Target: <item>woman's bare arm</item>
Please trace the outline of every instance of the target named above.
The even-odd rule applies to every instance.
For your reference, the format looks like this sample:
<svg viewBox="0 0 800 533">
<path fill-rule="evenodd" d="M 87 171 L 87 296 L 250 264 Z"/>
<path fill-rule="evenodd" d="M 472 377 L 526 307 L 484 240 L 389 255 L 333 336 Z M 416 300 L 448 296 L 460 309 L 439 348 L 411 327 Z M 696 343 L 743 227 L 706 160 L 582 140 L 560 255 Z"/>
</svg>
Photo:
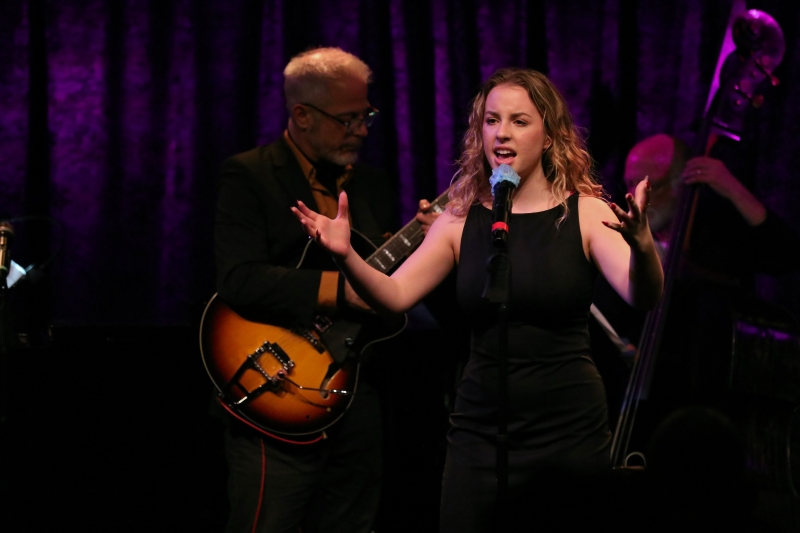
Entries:
<svg viewBox="0 0 800 533">
<path fill-rule="evenodd" d="M 459 242 L 463 221 L 447 213 L 437 218 L 420 246 L 400 267 L 390 278 L 366 263 L 351 246 L 346 192 L 339 197 L 339 209 L 336 219 L 332 220 L 313 211 L 301 203 L 292 210 L 303 225 L 308 235 L 313 238 L 324 248 L 329 251 L 357 294 L 376 312 L 403 312 L 411 308 L 442 281 L 453 268 L 456 261 L 455 242 Z"/>
<path fill-rule="evenodd" d="M 635 196 L 627 194 L 628 212 L 613 204 L 609 207 L 603 200 L 592 198 L 581 198 L 579 204 L 582 235 L 590 256 L 610 284 L 626 302 L 638 309 L 651 309 L 659 302 L 663 289 L 663 271 L 647 221 L 646 211 L 649 200 L 649 183 L 645 179 L 636 187 Z"/>
</svg>

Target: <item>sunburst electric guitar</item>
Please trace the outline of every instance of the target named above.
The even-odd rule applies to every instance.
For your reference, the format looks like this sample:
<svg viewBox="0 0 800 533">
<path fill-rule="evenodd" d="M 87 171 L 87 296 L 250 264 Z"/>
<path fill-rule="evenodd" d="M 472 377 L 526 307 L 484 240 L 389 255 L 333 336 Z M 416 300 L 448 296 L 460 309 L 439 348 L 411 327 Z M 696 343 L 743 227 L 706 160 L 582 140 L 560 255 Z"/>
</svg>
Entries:
<svg viewBox="0 0 800 533">
<path fill-rule="evenodd" d="M 320 316 L 311 324 L 288 328 L 247 319 L 228 307 L 216 293 L 205 307 L 200 328 L 200 351 L 205 368 L 214 385 L 220 402 L 231 414 L 259 431 L 275 436 L 283 436 L 295 442 L 309 442 L 342 417 L 353 399 L 358 381 L 359 356 L 376 343 L 395 336 L 403 330 L 407 322 L 405 315 L 389 320 L 359 312 L 357 320 L 353 316 L 331 320 Z M 424 236 L 421 226 L 416 220 L 412 220 L 378 249 L 362 235 L 354 231 L 351 240 L 355 248 L 371 267 L 388 274 L 417 248 Z M 318 264 L 318 256 L 328 255 L 310 240 L 297 268 L 307 268 Z M 441 212 L 449 199 L 445 192 L 432 203 L 432 210 Z"/>
</svg>

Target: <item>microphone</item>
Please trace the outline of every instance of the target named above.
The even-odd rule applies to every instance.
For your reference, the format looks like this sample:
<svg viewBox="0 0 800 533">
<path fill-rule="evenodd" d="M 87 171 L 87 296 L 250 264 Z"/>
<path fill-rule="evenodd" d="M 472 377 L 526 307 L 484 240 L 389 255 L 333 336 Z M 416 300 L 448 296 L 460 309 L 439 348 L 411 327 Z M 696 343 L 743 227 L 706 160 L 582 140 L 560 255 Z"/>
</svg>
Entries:
<svg viewBox="0 0 800 533">
<path fill-rule="evenodd" d="M 10 271 L 11 262 L 10 257 L 10 248 L 14 233 L 13 226 L 8 221 L 2 221 L 0 224 L 0 282 L 4 283 Z"/>
<path fill-rule="evenodd" d="M 513 168 L 507 164 L 502 164 L 493 170 L 489 181 L 492 187 L 493 203 L 493 208 L 492 241 L 494 246 L 500 248 L 504 248 L 508 237 L 508 219 L 512 209 L 512 202 L 511 197 L 513 190 L 520 184 L 520 178 Z"/>
</svg>

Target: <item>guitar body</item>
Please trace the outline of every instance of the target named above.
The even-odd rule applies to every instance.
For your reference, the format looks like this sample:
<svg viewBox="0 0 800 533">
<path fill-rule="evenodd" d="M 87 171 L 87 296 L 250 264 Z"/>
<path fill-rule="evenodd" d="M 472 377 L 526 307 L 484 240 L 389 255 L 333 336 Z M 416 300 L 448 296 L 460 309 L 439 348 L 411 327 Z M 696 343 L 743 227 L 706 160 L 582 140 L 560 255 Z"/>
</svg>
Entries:
<svg viewBox="0 0 800 533">
<path fill-rule="evenodd" d="M 405 314 L 388 319 L 361 312 L 341 310 L 333 320 L 320 316 L 313 323 L 286 327 L 254 321 L 240 315 L 216 294 L 208 302 L 201 321 L 200 346 L 203 364 L 216 389 L 220 403 L 232 415 L 255 429 L 274 437 L 281 435 L 296 443 L 317 441 L 324 430 L 341 418 L 355 397 L 359 371 L 359 363 L 369 349 L 378 343 L 398 335 L 405 328 L 408 319 Z M 354 249 L 373 267 L 388 274 L 418 246 L 423 237 L 421 226 L 413 219 L 380 248 L 376 248 L 366 237 L 353 230 L 351 239 Z M 296 268 L 332 270 L 334 266 L 330 256 L 310 240 Z M 435 208 L 442 209 L 448 200 L 445 192 L 433 203 Z"/>
<path fill-rule="evenodd" d="M 201 325 L 201 353 L 205 367 L 224 405 L 250 423 L 277 434 L 298 436 L 318 433 L 337 421 L 344 413 L 354 397 L 358 375 L 358 364 L 354 359 L 337 364 L 327 349 L 321 353 L 304 337 L 288 329 L 244 319 L 214 295 L 206 308 Z M 265 342 L 276 345 L 289 356 L 293 366 L 288 371 L 278 358 L 268 350 L 256 353 Z M 301 389 L 292 382 L 306 388 L 342 390 L 349 394 L 341 394 Z M 272 384 L 267 377 L 278 377 L 278 383 Z M 281 380 L 278 376 L 282 370 L 287 376 Z"/>
</svg>

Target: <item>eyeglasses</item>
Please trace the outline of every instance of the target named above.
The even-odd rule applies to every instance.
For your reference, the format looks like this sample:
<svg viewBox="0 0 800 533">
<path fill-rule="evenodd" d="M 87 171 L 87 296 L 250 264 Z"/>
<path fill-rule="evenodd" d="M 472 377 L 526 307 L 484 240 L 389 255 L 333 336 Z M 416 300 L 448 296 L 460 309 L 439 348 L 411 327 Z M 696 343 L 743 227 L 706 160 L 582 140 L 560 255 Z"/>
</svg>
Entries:
<svg viewBox="0 0 800 533">
<path fill-rule="evenodd" d="M 373 124 L 379 113 L 379 110 L 373 107 L 368 110 L 363 116 L 347 121 L 330 114 L 323 110 L 309 103 L 302 103 L 300 104 L 311 108 L 344 126 L 348 135 L 359 129 L 363 123 L 368 128 Z"/>
</svg>

